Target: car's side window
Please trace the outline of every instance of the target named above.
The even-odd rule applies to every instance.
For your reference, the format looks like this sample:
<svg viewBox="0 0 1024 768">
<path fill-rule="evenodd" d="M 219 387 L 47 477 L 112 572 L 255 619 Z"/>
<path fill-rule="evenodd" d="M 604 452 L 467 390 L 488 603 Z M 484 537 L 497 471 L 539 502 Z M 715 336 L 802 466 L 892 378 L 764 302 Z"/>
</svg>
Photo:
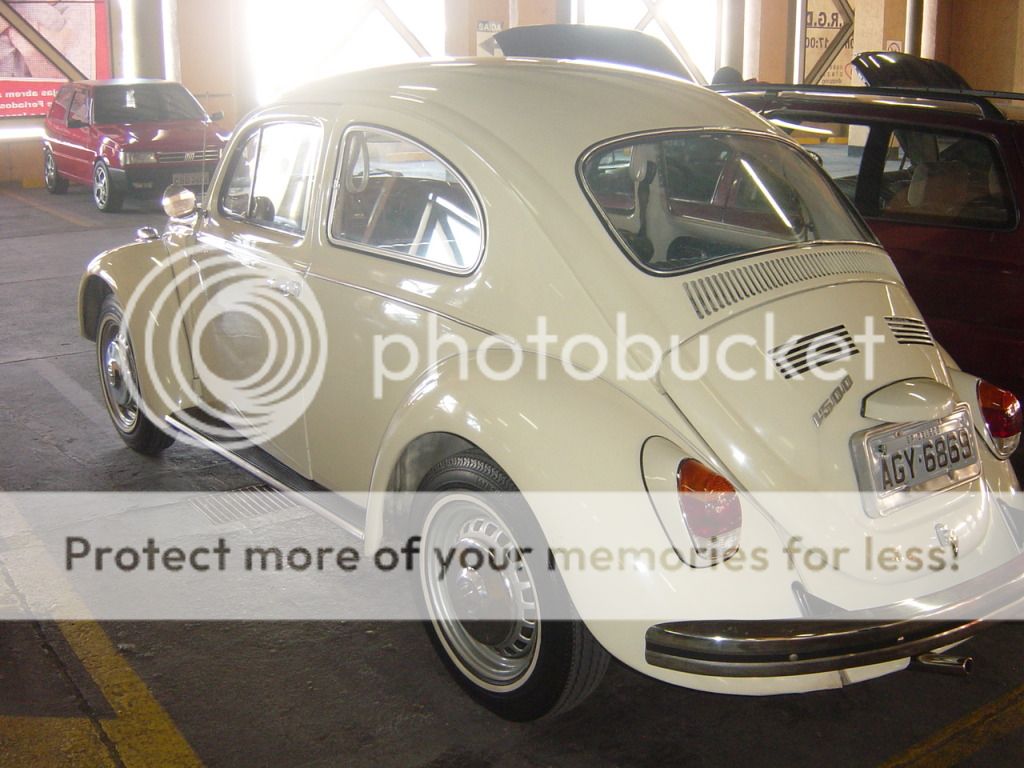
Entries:
<svg viewBox="0 0 1024 768">
<path fill-rule="evenodd" d="M 55 102 L 66 110 L 70 105 L 75 89 L 69 85 L 64 85 L 59 91 L 55 98 Z"/>
<path fill-rule="evenodd" d="M 787 115 L 773 120 L 814 154 L 847 197 L 868 217 L 944 226 L 1001 227 L 1013 224 L 1015 213 L 1005 170 L 994 145 L 983 137 L 877 124 L 829 123 L 815 121 L 812 117 Z"/>
<path fill-rule="evenodd" d="M 310 123 L 271 123 L 254 131 L 236 150 L 232 158 L 227 182 L 220 196 L 220 209 L 228 215 L 243 218 L 257 224 L 298 234 L 304 233 L 306 226 L 306 211 L 316 165 L 321 130 Z"/>
<path fill-rule="evenodd" d="M 473 195 L 466 184 L 448 163 L 427 148 L 399 135 L 368 128 L 347 131 L 344 141 L 330 224 L 330 237 L 333 242 L 360 245 L 400 257 L 416 259 L 435 266 L 460 271 L 473 270 L 481 256 L 483 241 L 481 216 Z"/>
<path fill-rule="evenodd" d="M 260 135 L 260 130 L 252 132 L 234 152 L 231 159 L 229 175 L 221 193 L 220 204 L 221 211 L 231 216 L 244 217 L 248 214 Z"/>
<path fill-rule="evenodd" d="M 773 117 L 771 121 L 784 130 L 808 151 L 836 183 L 839 188 L 851 202 L 855 201 L 863 151 L 863 143 L 869 129 L 865 126 L 834 122 L 825 122 L 809 118 L 795 117 L 787 114 L 783 117 Z"/>
<path fill-rule="evenodd" d="M 307 203 L 312 186 L 319 146 L 320 128 L 316 125 L 297 123 L 274 123 L 263 128 L 260 143 L 249 218 L 257 223 L 296 233 L 305 232 Z"/>
<path fill-rule="evenodd" d="M 90 115 L 89 98 L 86 90 L 76 89 L 74 94 L 68 114 L 69 123 L 74 120 L 87 125 L 90 121 Z"/>
<path fill-rule="evenodd" d="M 608 153 L 587 169 L 586 183 L 603 208 L 619 214 L 631 214 L 635 209 L 636 202 L 634 181 L 632 171 L 632 147 L 625 147 Z"/>
<path fill-rule="evenodd" d="M 944 225 L 995 228 L 1012 224 L 1014 217 L 1012 200 L 1006 174 L 995 148 L 988 140 L 977 136 L 938 133 L 913 129 L 895 128 L 892 133 L 883 172 L 878 217 Z"/>
<path fill-rule="evenodd" d="M 724 143 L 716 137 L 700 136 L 685 142 L 680 142 L 664 145 L 663 150 L 665 169 L 665 185 L 667 193 L 671 199 L 693 203 L 709 204 L 713 202 L 728 161 L 730 153 Z"/>
</svg>

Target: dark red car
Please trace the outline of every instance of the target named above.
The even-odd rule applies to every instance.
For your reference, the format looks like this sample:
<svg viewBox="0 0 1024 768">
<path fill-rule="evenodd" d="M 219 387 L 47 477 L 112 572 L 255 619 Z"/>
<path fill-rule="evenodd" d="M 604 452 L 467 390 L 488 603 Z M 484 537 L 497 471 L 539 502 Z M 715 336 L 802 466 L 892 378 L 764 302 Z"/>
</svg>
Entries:
<svg viewBox="0 0 1024 768">
<path fill-rule="evenodd" d="M 96 206 L 103 212 L 119 211 L 126 197 L 154 198 L 172 183 L 198 189 L 206 185 L 222 151 L 224 139 L 211 124 L 223 115 L 208 115 L 192 94 L 180 83 L 156 80 L 105 80 L 67 83 L 58 93 L 45 120 L 44 155 L 44 175 L 47 188 L 53 194 L 63 194 L 71 182 L 91 185 Z"/>
</svg>

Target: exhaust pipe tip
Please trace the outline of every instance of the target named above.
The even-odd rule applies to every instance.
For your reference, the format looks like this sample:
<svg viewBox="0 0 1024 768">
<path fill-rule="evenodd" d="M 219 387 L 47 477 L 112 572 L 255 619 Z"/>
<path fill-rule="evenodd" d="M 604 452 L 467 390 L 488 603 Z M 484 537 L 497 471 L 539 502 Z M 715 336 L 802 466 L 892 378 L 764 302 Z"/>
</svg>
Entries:
<svg viewBox="0 0 1024 768">
<path fill-rule="evenodd" d="M 910 669 L 957 676 L 967 676 L 972 673 L 974 662 L 973 657 L 967 656 L 962 657 L 944 654 L 928 653 L 911 658 Z"/>
</svg>

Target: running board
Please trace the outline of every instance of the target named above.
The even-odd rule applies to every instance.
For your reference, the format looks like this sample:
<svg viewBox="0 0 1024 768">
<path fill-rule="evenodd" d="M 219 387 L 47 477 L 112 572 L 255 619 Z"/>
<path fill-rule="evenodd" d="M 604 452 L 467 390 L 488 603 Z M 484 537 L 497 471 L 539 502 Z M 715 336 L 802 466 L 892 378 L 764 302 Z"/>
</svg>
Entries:
<svg viewBox="0 0 1024 768">
<path fill-rule="evenodd" d="M 316 512 L 360 540 L 364 539 L 366 512 L 362 508 L 338 494 L 304 477 L 288 467 L 259 447 L 251 444 L 241 448 L 228 447 L 211 435 L 182 422 L 172 414 L 164 418 L 169 426 L 250 473 L 263 482 L 289 496 L 292 501 Z M 210 425 L 225 429 L 229 426 L 220 423 Z"/>
</svg>

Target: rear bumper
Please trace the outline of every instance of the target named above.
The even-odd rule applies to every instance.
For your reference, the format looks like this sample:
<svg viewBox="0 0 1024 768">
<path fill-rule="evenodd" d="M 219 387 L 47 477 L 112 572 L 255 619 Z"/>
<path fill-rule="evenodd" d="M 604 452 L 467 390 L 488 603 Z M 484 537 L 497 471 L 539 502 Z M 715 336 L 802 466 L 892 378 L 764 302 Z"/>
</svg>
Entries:
<svg viewBox="0 0 1024 768">
<path fill-rule="evenodd" d="M 653 666 L 687 673 L 725 677 L 775 677 L 830 672 L 907 658 L 960 642 L 981 630 L 986 622 L 1022 618 L 1024 609 L 1024 556 L 1018 556 L 1004 565 L 952 589 L 926 597 L 867 611 L 845 612 L 838 610 L 832 615 L 810 619 L 741 621 L 733 620 L 671 622 L 651 626 L 646 633 L 646 662 Z"/>
</svg>

